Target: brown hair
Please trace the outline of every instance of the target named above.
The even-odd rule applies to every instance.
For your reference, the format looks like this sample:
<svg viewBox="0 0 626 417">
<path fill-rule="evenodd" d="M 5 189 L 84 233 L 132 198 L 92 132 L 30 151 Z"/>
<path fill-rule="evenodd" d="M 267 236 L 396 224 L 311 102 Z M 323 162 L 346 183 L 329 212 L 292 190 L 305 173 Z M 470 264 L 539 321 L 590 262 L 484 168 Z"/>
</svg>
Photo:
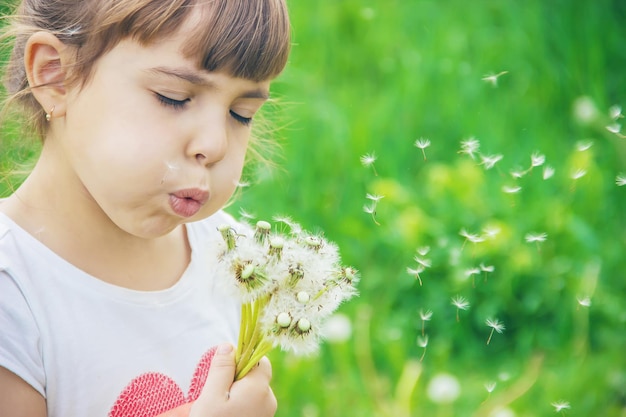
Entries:
<svg viewBox="0 0 626 417">
<path fill-rule="evenodd" d="M 45 112 L 31 94 L 23 62 L 25 45 L 30 36 L 37 31 L 49 31 L 75 50 L 76 62 L 69 70 L 66 85 L 83 85 L 88 81 L 97 60 L 124 39 L 131 38 L 147 45 L 176 32 L 195 7 L 202 7 L 204 23 L 196 27 L 183 53 L 187 56 L 198 59 L 198 67 L 211 71 L 225 71 L 234 76 L 258 81 L 272 79 L 282 71 L 286 63 L 290 48 L 290 25 L 284 0 L 22 0 L 11 20 L 3 39 L 10 37 L 14 39 L 13 48 L 6 69 L 4 84 L 9 95 L 6 105 L 14 103 L 21 105 L 37 134 L 43 138 L 46 129 Z"/>
</svg>

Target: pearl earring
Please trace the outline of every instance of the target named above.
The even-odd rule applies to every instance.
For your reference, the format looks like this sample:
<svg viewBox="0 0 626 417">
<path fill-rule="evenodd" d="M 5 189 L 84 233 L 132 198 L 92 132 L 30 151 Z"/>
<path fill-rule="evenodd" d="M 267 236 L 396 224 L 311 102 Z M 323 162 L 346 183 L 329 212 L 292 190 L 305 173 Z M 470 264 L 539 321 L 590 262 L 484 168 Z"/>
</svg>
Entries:
<svg viewBox="0 0 626 417">
<path fill-rule="evenodd" d="M 49 122 L 51 120 L 53 112 L 54 112 L 55 108 L 55 106 L 54 105 L 50 111 L 46 113 L 45 117 L 47 122 Z"/>
</svg>

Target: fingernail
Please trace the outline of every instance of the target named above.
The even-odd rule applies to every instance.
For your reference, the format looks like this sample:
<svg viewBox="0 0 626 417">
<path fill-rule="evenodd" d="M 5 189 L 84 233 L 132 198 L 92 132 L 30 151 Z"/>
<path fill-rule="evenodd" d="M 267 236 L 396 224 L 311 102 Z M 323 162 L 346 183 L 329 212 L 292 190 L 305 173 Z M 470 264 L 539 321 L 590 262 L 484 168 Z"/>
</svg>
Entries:
<svg viewBox="0 0 626 417">
<path fill-rule="evenodd" d="M 233 347 L 231 344 L 222 344 L 220 345 L 219 345 L 216 351 L 216 354 L 224 355 L 232 353 Z"/>
</svg>

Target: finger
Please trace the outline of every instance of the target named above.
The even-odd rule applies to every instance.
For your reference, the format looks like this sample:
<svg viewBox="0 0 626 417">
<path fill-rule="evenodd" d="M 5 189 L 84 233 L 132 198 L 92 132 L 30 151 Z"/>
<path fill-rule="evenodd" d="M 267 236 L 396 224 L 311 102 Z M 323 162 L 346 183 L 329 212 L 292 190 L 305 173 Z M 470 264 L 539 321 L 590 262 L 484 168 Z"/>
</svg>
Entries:
<svg viewBox="0 0 626 417">
<path fill-rule="evenodd" d="M 218 347 L 211 361 L 211 364 L 203 390 L 210 396 L 216 399 L 227 400 L 230 389 L 234 379 L 235 371 L 235 359 L 233 346 L 229 344 L 223 344 Z"/>
<path fill-rule="evenodd" d="M 272 378 L 272 368 L 270 360 L 264 356 L 259 362 L 256 367 L 251 370 L 249 374 L 256 379 L 257 378 L 261 379 L 269 384 Z"/>
</svg>

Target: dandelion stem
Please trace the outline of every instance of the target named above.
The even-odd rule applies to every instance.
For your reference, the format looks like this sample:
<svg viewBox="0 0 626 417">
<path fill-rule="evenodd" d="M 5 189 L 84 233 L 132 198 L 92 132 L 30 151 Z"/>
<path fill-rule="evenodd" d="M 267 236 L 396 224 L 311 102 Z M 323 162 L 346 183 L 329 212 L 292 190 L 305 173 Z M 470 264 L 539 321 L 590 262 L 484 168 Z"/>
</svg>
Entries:
<svg viewBox="0 0 626 417">
<path fill-rule="evenodd" d="M 273 344 L 263 338 L 260 341 L 258 346 L 251 353 L 250 357 L 246 364 L 236 371 L 235 380 L 239 380 L 242 378 L 257 365 L 257 364 L 268 352 L 272 350 Z"/>
<path fill-rule="evenodd" d="M 271 349 L 272 345 L 265 340 L 258 322 L 259 313 L 265 306 L 269 300 L 269 296 L 266 296 L 242 305 L 242 322 L 240 332 L 240 337 L 238 343 L 238 349 L 236 353 L 236 380 L 242 378 L 252 368 L 251 363 L 253 365 Z M 261 355 L 260 348 L 262 345 L 264 350 Z M 259 355 L 259 359 L 252 361 Z M 265 346 L 269 344 L 269 348 Z"/>
</svg>

